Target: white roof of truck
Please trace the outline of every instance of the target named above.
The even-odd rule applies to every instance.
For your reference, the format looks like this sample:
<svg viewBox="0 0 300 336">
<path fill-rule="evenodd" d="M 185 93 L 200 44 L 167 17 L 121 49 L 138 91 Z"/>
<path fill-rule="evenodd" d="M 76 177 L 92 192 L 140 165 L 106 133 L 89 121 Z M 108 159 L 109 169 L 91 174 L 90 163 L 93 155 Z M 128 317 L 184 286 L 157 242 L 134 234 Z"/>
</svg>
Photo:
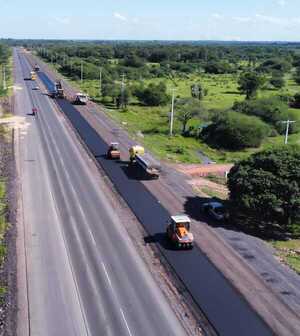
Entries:
<svg viewBox="0 0 300 336">
<path fill-rule="evenodd" d="M 186 215 L 174 215 L 176 216 L 171 216 L 171 219 L 176 223 L 185 223 L 189 222 L 189 223 L 191 222 L 190 218 Z"/>
</svg>

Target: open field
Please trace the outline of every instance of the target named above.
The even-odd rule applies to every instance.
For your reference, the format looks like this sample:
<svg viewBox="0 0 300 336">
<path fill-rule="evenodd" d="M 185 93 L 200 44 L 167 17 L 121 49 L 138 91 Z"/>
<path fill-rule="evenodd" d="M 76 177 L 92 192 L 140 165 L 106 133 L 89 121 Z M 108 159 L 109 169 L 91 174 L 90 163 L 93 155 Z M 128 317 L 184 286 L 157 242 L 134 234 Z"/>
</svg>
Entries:
<svg viewBox="0 0 300 336">
<path fill-rule="evenodd" d="M 258 151 L 282 144 L 284 141 L 284 136 L 278 136 L 267 139 L 260 148 L 252 149 L 248 149 L 241 151 L 225 151 L 213 149 L 199 139 L 188 137 L 184 137 L 180 135 L 180 124 L 175 120 L 175 134 L 172 138 L 168 137 L 168 114 L 171 106 L 159 107 L 147 107 L 139 105 L 136 101 L 132 100 L 125 111 L 121 111 L 113 108 L 109 102 L 105 101 L 106 109 L 107 113 L 129 131 L 130 134 L 138 141 L 144 144 L 160 158 L 170 160 L 176 162 L 197 163 L 201 162 L 201 158 L 198 153 L 200 151 L 214 161 L 222 163 L 225 162 L 235 162 L 247 157 L 251 154 Z M 203 98 L 203 105 L 208 111 L 229 109 L 235 101 L 240 101 L 244 100 L 244 95 L 241 95 L 238 91 L 236 75 L 217 75 L 199 74 L 199 76 L 191 75 L 188 78 L 163 79 L 168 88 L 176 87 L 176 97 L 190 97 L 190 85 L 196 81 L 200 81 L 208 91 L 208 95 Z M 70 81 L 71 83 L 90 95 L 96 102 L 100 101 L 99 93 L 99 85 L 98 81 L 88 80 L 84 80 L 82 84 L 80 81 Z M 300 90 L 300 88 L 291 78 L 287 78 L 285 87 L 280 90 L 261 90 L 258 97 L 267 97 L 280 94 L 294 94 Z M 294 134 L 289 137 L 289 144 L 300 143 L 300 134 Z M 188 125 L 198 127 L 205 124 L 208 121 L 204 120 L 191 120 Z M 158 82 L 162 79 L 145 80 L 145 84 L 152 82 Z M 137 83 L 137 81 L 131 81 L 126 84 L 130 86 Z M 292 111 L 300 116 L 300 110 L 290 109 Z"/>
</svg>

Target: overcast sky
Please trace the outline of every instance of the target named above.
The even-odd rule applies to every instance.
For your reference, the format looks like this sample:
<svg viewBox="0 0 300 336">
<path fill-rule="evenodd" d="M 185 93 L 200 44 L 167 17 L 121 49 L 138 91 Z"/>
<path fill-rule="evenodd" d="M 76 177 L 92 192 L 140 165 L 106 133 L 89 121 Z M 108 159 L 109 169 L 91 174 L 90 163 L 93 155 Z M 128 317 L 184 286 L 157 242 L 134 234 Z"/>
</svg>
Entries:
<svg viewBox="0 0 300 336">
<path fill-rule="evenodd" d="M 23 38 L 46 38 L 101 39 L 158 39 L 181 40 L 261 40 L 300 41 L 300 0 L 159 0 L 87 0 L 81 1 L 59 0 L 42 1 L 32 0 L 0 0 L 0 37 Z"/>
</svg>

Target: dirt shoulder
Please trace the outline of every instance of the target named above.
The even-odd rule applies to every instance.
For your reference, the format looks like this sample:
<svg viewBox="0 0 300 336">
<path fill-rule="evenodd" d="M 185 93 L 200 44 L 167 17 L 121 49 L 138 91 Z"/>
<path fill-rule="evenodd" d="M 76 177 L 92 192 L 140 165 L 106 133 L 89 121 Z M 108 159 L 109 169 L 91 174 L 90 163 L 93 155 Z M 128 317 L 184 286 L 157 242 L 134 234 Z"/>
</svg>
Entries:
<svg viewBox="0 0 300 336">
<path fill-rule="evenodd" d="M 16 264 L 16 207 L 16 187 L 15 182 L 16 178 L 14 154 L 13 143 L 14 133 L 13 129 L 6 124 L 0 124 L 0 170 L 1 196 L 0 241 L 0 335 L 6 335 L 10 336 L 16 334 L 17 299 L 17 294 L 16 273 L 17 269 Z"/>
</svg>

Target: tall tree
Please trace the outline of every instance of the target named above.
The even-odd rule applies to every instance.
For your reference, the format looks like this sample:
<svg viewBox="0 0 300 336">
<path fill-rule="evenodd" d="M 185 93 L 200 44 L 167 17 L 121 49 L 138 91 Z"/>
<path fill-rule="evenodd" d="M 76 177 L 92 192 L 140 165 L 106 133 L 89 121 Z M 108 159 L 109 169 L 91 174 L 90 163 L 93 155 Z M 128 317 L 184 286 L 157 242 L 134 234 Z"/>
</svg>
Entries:
<svg viewBox="0 0 300 336">
<path fill-rule="evenodd" d="M 260 152 L 237 164 L 232 168 L 228 176 L 228 185 L 230 192 L 230 200 L 232 207 L 233 220 L 235 220 L 242 225 L 248 224 L 253 226 L 257 229 L 272 229 L 280 227 L 284 231 L 292 229 L 300 229 L 300 146 L 286 146 L 261 152 Z"/>
<path fill-rule="evenodd" d="M 186 133 L 187 125 L 190 120 L 194 118 L 200 118 L 204 111 L 204 109 L 197 99 L 193 98 L 183 98 L 185 99 L 180 99 L 176 101 L 176 106 L 175 104 L 176 112 L 176 116 L 177 120 L 181 122 L 182 126 L 182 132 L 183 136 Z"/>
<path fill-rule="evenodd" d="M 243 93 L 246 94 L 246 99 L 250 99 L 255 97 L 258 90 L 261 86 L 262 86 L 263 82 L 262 78 L 257 74 L 254 72 L 246 72 L 241 75 L 238 81 L 239 86 L 239 90 Z"/>
</svg>

